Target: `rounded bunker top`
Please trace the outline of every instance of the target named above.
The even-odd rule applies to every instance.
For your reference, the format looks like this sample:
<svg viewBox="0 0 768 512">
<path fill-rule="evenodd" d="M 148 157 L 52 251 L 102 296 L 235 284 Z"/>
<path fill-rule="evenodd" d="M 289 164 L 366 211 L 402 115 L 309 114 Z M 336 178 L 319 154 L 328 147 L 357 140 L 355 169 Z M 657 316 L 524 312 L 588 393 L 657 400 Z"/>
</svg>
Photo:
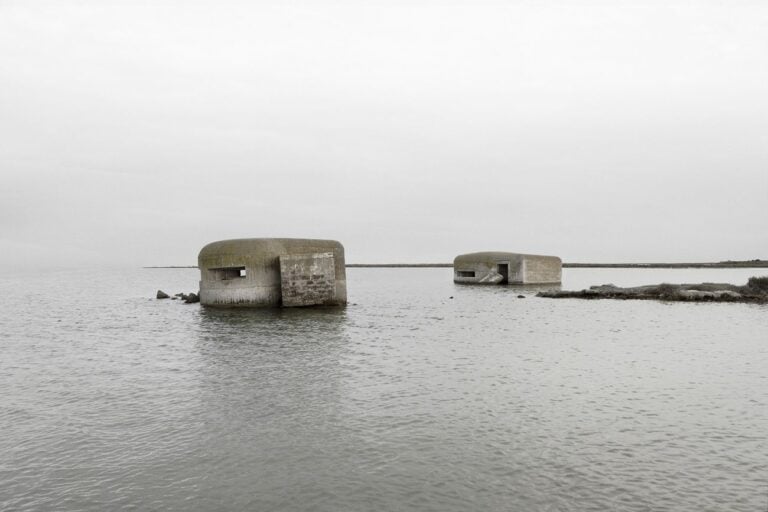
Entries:
<svg viewBox="0 0 768 512">
<path fill-rule="evenodd" d="M 461 264 L 474 263 L 487 263 L 492 264 L 501 261 L 505 261 L 516 262 L 525 259 L 540 259 L 549 260 L 553 263 L 561 264 L 560 258 L 555 256 L 540 255 L 495 251 L 488 251 L 484 252 L 478 252 L 459 255 L 454 258 L 454 266 Z"/>
<path fill-rule="evenodd" d="M 198 265 L 201 269 L 206 268 L 226 267 L 238 265 L 255 266 L 272 265 L 281 255 L 304 254 L 326 252 L 333 252 L 337 267 L 344 268 L 344 248 L 338 241 L 330 240 L 287 238 L 247 238 L 216 241 L 208 244 L 202 248 L 198 256 Z"/>
</svg>

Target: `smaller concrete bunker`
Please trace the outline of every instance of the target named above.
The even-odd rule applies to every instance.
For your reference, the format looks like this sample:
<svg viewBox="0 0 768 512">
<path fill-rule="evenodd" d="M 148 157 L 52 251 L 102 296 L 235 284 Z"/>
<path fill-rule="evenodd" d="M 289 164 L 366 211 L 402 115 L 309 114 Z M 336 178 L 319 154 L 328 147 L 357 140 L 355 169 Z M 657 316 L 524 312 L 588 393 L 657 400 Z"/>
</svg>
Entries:
<svg viewBox="0 0 768 512">
<path fill-rule="evenodd" d="M 204 246 L 198 257 L 198 265 L 201 273 L 200 290 L 200 301 L 202 305 L 220 307 L 263 307 L 336 306 L 345 305 L 347 301 L 344 249 L 339 242 L 331 240 L 273 238 L 252 238 L 217 241 Z"/>
<path fill-rule="evenodd" d="M 562 263 L 560 257 L 503 252 L 478 252 L 456 256 L 454 260 L 454 282 L 466 284 L 552 284 L 560 283 Z"/>
</svg>

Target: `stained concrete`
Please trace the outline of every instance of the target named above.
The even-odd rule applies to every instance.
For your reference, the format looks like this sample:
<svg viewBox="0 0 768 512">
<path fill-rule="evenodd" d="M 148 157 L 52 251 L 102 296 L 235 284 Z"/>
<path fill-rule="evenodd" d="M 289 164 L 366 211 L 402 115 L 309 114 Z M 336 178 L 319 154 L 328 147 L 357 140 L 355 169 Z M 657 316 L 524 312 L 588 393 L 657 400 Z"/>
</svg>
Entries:
<svg viewBox="0 0 768 512">
<path fill-rule="evenodd" d="M 468 284 L 555 284 L 561 282 L 562 263 L 560 257 L 504 252 L 478 252 L 456 256 L 454 260 L 454 282 Z"/>
<path fill-rule="evenodd" d="M 282 305 L 288 307 L 319 305 L 333 305 L 335 300 L 335 270 L 334 263 L 335 259 L 333 253 L 317 253 L 313 254 L 282 255 L 280 259 Z"/>
<path fill-rule="evenodd" d="M 231 307 L 263 307 L 325 305 L 345 305 L 347 300 L 344 248 L 339 242 L 331 240 L 259 238 L 217 241 L 207 245 L 199 252 L 198 263 L 201 272 L 200 291 L 200 303 L 206 306 Z"/>
</svg>

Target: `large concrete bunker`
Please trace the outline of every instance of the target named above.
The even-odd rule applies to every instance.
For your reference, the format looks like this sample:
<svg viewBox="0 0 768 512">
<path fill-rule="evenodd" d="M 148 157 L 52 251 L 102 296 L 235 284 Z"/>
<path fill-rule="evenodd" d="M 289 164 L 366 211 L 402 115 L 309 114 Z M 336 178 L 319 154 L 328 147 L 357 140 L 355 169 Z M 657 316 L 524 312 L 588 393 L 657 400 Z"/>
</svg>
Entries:
<svg viewBox="0 0 768 512">
<path fill-rule="evenodd" d="M 553 256 L 532 255 L 506 252 L 479 252 L 456 256 L 454 260 L 454 283 L 481 284 L 552 284 L 561 282 L 561 272 L 562 264 L 560 258 Z"/>
<path fill-rule="evenodd" d="M 207 245 L 199 252 L 198 265 L 201 273 L 200 290 L 200 303 L 206 306 L 233 307 L 271 307 L 284 306 L 288 307 L 322 305 L 326 306 L 345 305 L 347 301 L 344 248 L 338 241 L 328 240 L 260 238 L 217 241 Z"/>
</svg>

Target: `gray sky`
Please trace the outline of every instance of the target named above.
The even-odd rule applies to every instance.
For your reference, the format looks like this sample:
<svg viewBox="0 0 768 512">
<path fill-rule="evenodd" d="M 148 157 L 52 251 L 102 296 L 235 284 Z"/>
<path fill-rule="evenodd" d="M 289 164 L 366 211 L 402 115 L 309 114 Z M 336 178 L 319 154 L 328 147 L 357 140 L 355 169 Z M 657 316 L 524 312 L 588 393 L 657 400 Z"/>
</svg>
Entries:
<svg viewBox="0 0 768 512">
<path fill-rule="evenodd" d="M 599 2 L 549 1 L 462 2 L 402 1 L 296 2 L 148 1 L 144 2 L 0 0 L 0 262 L 7 266 L 102 264 L 195 264 L 198 250 L 212 240 L 243 237 L 304 237 L 337 239 L 345 245 L 348 262 L 449 261 L 459 252 L 505 250 L 559 255 L 566 261 L 698 261 L 768 258 L 768 2 L 720 1 Z"/>
</svg>

